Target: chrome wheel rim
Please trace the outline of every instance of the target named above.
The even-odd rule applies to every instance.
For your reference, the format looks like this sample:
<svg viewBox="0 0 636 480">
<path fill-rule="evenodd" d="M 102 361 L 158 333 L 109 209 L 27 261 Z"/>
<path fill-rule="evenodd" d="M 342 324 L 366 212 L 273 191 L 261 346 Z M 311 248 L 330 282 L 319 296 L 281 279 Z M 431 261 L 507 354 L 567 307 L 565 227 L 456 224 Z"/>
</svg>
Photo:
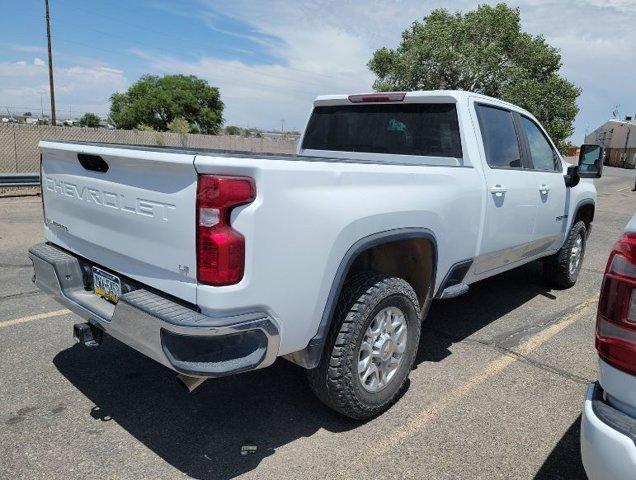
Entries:
<svg viewBox="0 0 636 480">
<path fill-rule="evenodd" d="M 581 264 L 583 253 L 583 238 L 580 233 L 576 238 L 570 252 L 569 271 L 570 275 L 574 275 L 579 268 Z"/>
<path fill-rule="evenodd" d="M 383 309 L 376 314 L 366 330 L 360 346 L 358 357 L 358 373 L 361 384 L 365 390 L 374 393 L 384 389 L 394 378 L 397 371 L 402 363 L 407 344 L 407 324 L 405 315 L 399 308 L 391 306 Z"/>
</svg>

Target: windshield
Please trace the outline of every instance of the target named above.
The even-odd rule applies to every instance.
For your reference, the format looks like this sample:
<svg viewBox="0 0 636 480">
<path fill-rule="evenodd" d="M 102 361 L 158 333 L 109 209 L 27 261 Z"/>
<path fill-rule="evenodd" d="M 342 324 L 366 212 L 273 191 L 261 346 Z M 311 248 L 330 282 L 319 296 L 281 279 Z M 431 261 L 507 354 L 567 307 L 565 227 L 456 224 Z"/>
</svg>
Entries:
<svg viewBox="0 0 636 480">
<path fill-rule="evenodd" d="M 394 154 L 461 158 L 462 154 L 457 114 L 455 104 L 399 103 L 401 104 L 377 104 L 355 105 L 321 106 L 314 108 L 303 141 L 302 148 L 306 149 Z"/>
</svg>

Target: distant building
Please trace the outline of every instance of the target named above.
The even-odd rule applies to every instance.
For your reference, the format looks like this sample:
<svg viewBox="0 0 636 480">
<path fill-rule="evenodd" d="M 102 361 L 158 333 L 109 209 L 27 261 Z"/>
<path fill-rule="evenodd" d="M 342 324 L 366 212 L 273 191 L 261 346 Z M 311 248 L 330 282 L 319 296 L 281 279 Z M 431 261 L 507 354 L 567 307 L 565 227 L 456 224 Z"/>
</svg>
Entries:
<svg viewBox="0 0 636 480">
<path fill-rule="evenodd" d="M 625 168 L 636 168 L 636 120 L 632 117 L 628 116 L 623 120 L 611 119 L 606 122 L 587 135 L 585 138 L 585 144 L 597 144 L 602 146 L 605 151 L 605 163 L 612 166 L 617 166 Z"/>
</svg>

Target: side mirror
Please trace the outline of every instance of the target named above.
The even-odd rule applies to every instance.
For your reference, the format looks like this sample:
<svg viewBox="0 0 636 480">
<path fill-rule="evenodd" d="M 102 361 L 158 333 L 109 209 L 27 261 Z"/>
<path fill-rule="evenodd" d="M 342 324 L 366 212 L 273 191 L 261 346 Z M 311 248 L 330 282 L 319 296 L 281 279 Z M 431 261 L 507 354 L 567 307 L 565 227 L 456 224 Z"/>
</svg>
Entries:
<svg viewBox="0 0 636 480">
<path fill-rule="evenodd" d="M 567 171 L 564 177 L 566 187 L 571 188 L 575 187 L 579 183 L 580 179 L 579 172 L 579 166 L 575 165 L 569 165 Z"/>
<path fill-rule="evenodd" d="M 602 174 L 603 162 L 603 149 L 600 145 L 587 144 L 583 144 L 580 149 L 578 175 L 582 178 L 600 178 Z"/>
</svg>

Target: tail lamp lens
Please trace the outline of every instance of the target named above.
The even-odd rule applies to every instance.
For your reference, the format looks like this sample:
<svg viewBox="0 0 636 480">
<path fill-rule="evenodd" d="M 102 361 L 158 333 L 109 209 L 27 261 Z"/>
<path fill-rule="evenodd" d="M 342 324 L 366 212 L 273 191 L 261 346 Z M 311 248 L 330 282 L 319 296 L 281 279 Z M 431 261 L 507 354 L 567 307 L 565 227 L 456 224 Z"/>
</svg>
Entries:
<svg viewBox="0 0 636 480">
<path fill-rule="evenodd" d="M 630 233 L 622 236 L 613 248 L 608 261 L 602 286 L 597 318 L 596 335 L 596 348 L 601 358 L 611 365 L 626 372 L 636 375 L 636 233 Z"/>
<path fill-rule="evenodd" d="M 198 179 L 197 192 L 197 276 L 198 282 L 216 286 L 232 285 L 239 282 L 243 278 L 245 262 L 245 239 L 241 233 L 232 228 L 230 221 L 231 210 L 238 206 L 250 203 L 255 199 L 255 184 L 253 179 L 246 177 L 238 177 L 207 175 L 200 175 Z"/>
</svg>

